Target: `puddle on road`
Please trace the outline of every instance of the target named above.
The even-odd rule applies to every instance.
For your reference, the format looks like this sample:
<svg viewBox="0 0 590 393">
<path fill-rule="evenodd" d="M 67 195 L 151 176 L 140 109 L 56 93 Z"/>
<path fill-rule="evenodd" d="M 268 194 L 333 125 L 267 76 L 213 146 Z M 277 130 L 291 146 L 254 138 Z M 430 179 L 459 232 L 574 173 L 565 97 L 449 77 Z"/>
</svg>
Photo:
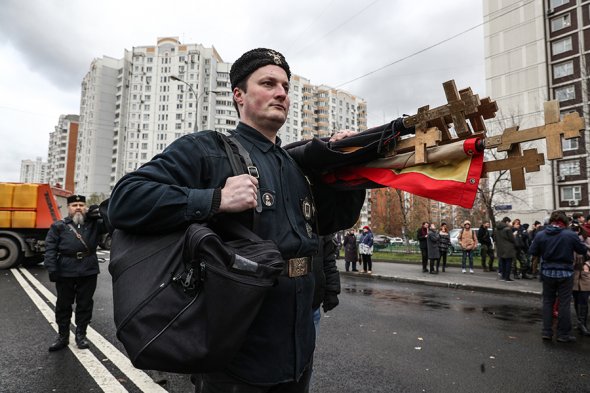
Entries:
<svg viewBox="0 0 590 393">
<path fill-rule="evenodd" d="M 528 324 L 533 324 L 541 322 L 541 314 L 540 309 L 535 307 L 503 304 L 479 306 L 470 304 L 464 304 L 464 300 L 458 300 L 457 303 L 450 303 L 442 300 L 433 294 L 425 293 L 403 293 L 390 290 L 386 290 L 367 288 L 358 288 L 354 286 L 347 286 L 342 289 L 349 293 L 354 294 L 354 293 L 372 297 L 376 299 L 388 301 L 403 304 L 415 304 L 424 306 L 438 310 L 453 310 L 468 313 L 481 312 L 488 316 L 502 321 L 513 322 L 519 321 Z"/>
</svg>

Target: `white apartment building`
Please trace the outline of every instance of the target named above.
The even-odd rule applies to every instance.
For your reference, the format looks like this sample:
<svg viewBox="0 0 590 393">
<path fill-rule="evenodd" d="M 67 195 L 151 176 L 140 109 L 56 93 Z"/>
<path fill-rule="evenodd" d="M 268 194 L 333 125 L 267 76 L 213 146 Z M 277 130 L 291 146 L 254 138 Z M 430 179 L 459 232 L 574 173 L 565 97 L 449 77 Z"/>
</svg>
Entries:
<svg viewBox="0 0 590 393">
<path fill-rule="evenodd" d="M 582 86 L 588 81 L 584 53 L 590 53 L 590 30 L 589 3 L 578 0 L 543 0 L 529 1 L 507 0 L 484 0 L 484 22 L 487 95 L 496 100 L 500 110 L 497 114 L 497 119 L 487 122 L 492 134 L 514 125 L 519 125 L 521 130 L 544 124 L 543 102 L 554 99 L 559 100 L 562 113 L 576 110 L 585 118 L 588 125 L 587 89 Z M 585 142 L 587 134 L 578 140 L 563 140 L 564 159 L 546 163 L 539 172 L 525 173 L 527 189 L 499 196 L 494 203 L 501 205 L 512 205 L 512 211 L 497 211 L 498 216 L 508 215 L 512 218 L 519 217 L 524 223 L 545 218 L 555 209 L 563 209 L 571 213 L 578 210 L 588 215 L 588 162 L 586 156 Z M 524 148 L 535 148 L 545 154 L 545 141 L 525 144 Z"/>
<path fill-rule="evenodd" d="M 123 59 L 102 58 L 94 60 L 83 82 L 80 115 L 80 136 L 76 169 L 76 191 L 87 194 L 96 193 L 108 194 L 122 176 L 134 170 L 163 150 L 176 139 L 193 131 L 211 129 L 226 133 L 235 128 L 239 120 L 233 102 L 229 74 L 232 63 L 225 63 L 214 47 L 207 48 L 199 44 L 182 44 L 177 37 L 157 38 L 156 45 L 135 47 L 125 52 Z M 290 93 L 291 107 L 288 119 L 279 132 L 283 145 L 314 136 L 327 136 L 337 129 L 343 128 L 359 131 L 366 129 L 366 103 L 362 99 L 341 91 L 324 86 L 313 86 L 308 79 L 292 74 Z"/>
<path fill-rule="evenodd" d="M 82 81 L 82 90 L 80 106 L 80 124 L 76 156 L 75 179 L 75 189 L 76 193 L 87 195 L 96 194 L 110 194 L 111 163 L 113 155 L 114 130 L 119 127 L 117 111 L 117 97 L 121 97 L 124 93 L 118 86 L 119 71 L 123 68 L 124 60 L 107 57 L 93 60 L 89 71 Z"/>
<path fill-rule="evenodd" d="M 31 160 L 21 160 L 20 182 L 27 183 L 47 183 L 47 163 L 42 161 L 42 157 L 37 157 L 35 161 Z"/>
<path fill-rule="evenodd" d="M 76 162 L 76 154 L 78 142 L 79 122 L 79 115 L 68 114 L 60 116 L 57 124 L 54 129 L 50 134 L 49 139 L 46 181 L 53 186 L 65 189 L 69 191 L 76 192 L 74 183 Z"/>
</svg>

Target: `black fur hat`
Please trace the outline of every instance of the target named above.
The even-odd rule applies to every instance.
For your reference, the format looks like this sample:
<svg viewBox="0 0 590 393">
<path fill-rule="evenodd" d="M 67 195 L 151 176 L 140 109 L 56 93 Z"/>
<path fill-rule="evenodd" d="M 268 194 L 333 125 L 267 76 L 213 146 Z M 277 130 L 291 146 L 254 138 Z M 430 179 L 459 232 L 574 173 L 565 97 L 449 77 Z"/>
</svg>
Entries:
<svg viewBox="0 0 590 393">
<path fill-rule="evenodd" d="M 234 62 L 230 70 L 230 78 L 232 90 L 242 81 L 259 68 L 269 65 L 275 65 L 284 69 L 290 81 L 291 74 L 289 66 L 284 56 L 275 50 L 263 48 L 258 48 L 249 51 L 244 54 Z"/>
</svg>

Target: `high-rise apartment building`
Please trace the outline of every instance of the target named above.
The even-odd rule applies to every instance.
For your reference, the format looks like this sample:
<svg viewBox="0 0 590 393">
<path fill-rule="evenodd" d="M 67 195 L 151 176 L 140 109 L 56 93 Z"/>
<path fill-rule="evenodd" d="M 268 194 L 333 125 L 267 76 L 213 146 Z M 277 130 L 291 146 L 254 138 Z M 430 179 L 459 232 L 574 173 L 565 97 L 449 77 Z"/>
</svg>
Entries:
<svg viewBox="0 0 590 393">
<path fill-rule="evenodd" d="M 53 186 L 59 187 L 73 192 L 77 191 L 74 184 L 79 130 L 79 115 L 63 115 L 59 117 L 58 123 L 50 134 L 49 139 L 47 170 L 46 180 Z"/>
<path fill-rule="evenodd" d="M 197 130 L 211 129 L 225 133 L 234 129 L 239 120 L 233 103 L 229 72 L 232 64 L 224 62 L 214 47 L 207 48 L 199 44 L 183 44 L 175 37 L 158 38 L 156 45 L 135 47 L 125 52 L 123 59 L 102 58 L 94 60 L 82 84 L 82 95 L 80 109 L 80 137 L 76 173 L 76 191 L 87 194 L 96 193 L 108 194 L 122 176 L 134 170 L 163 150 L 177 138 Z M 290 91 L 291 107 L 288 119 L 278 133 L 284 144 L 315 136 L 328 136 L 334 130 L 343 128 L 360 131 L 366 129 L 366 101 L 347 93 L 324 86 L 314 86 L 305 78 L 293 74 Z"/>
<path fill-rule="evenodd" d="M 488 124 L 491 129 L 501 129 L 518 124 L 523 129 L 544 124 L 543 102 L 554 99 L 559 100 L 562 114 L 575 110 L 583 116 L 588 126 L 588 70 L 586 63 L 590 57 L 590 1 L 574 0 L 542 0 L 528 1 L 506 0 L 484 0 L 484 18 L 487 95 L 496 100 L 500 109 L 496 119 Z M 526 175 L 527 190 L 509 193 L 496 199 L 497 204 L 513 206 L 509 216 L 518 217 L 527 222 L 544 218 L 554 209 L 562 209 L 572 213 L 578 211 L 588 214 L 588 163 L 587 150 L 588 130 L 580 138 L 561 141 L 565 158 L 546 163 L 539 172 L 533 172 Z M 545 153 L 545 142 L 527 144 L 526 148 L 534 147 Z"/>
<path fill-rule="evenodd" d="M 21 160 L 20 182 L 29 183 L 43 183 L 47 182 L 47 163 L 42 161 L 42 157 L 37 157 L 35 161 L 31 160 Z"/>
</svg>

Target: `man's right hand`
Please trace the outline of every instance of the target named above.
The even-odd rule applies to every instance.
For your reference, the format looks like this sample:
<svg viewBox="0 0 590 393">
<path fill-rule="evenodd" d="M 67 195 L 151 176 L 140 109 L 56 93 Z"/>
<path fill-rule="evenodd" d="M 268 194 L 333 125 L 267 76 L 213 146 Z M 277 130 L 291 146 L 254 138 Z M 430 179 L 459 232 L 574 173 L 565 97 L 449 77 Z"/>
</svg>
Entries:
<svg viewBox="0 0 590 393">
<path fill-rule="evenodd" d="M 232 213 L 242 212 L 243 211 L 257 207 L 257 194 L 258 180 L 252 176 L 245 174 L 237 176 L 229 177 L 221 191 L 221 203 L 219 208 L 219 212 Z"/>
</svg>

